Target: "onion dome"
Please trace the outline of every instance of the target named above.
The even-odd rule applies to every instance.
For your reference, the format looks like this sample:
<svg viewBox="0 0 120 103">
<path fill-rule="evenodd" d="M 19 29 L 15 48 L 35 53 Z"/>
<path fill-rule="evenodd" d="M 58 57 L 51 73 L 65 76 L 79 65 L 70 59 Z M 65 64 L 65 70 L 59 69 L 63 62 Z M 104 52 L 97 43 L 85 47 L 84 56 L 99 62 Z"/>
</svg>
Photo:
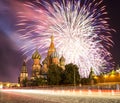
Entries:
<svg viewBox="0 0 120 103">
<path fill-rule="evenodd" d="M 60 61 L 65 61 L 65 57 L 64 59 L 63 54 L 60 59 Z"/>
<path fill-rule="evenodd" d="M 27 69 L 25 61 L 24 60 L 21 71 L 23 73 L 27 73 Z"/>
<path fill-rule="evenodd" d="M 39 53 L 37 49 L 32 56 L 32 59 L 41 59 L 41 55 Z"/>
<path fill-rule="evenodd" d="M 47 64 L 47 58 L 45 58 L 42 63 L 43 64 Z"/>
<path fill-rule="evenodd" d="M 59 55 L 56 51 L 52 53 L 51 56 L 53 58 L 58 58 L 59 56 Z"/>
</svg>

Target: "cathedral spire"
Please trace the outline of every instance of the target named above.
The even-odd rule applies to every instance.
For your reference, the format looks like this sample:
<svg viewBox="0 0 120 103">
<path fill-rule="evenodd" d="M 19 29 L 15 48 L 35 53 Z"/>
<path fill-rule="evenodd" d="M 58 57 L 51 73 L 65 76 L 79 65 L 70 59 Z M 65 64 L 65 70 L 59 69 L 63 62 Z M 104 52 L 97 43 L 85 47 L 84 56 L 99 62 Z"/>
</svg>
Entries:
<svg viewBox="0 0 120 103">
<path fill-rule="evenodd" d="M 54 40 L 54 36 L 52 34 L 51 38 L 51 42 L 55 41 Z"/>
<path fill-rule="evenodd" d="M 49 56 L 54 52 L 55 52 L 54 40 L 54 36 L 52 34 L 51 39 L 51 41 L 50 46 L 48 52 L 48 56 Z"/>
<path fill-rule="evenodd" d="M 24 66 L 26 66 L 26 62 L 24 58 L 23 65 Z"/>
<path fill-rule="evenodd" d="M 21 73 L 27 73 L 27 69 L 26 62 L 24 59 L 23 64 L 21 69 Z"/>
<path fill-rule="evenodd" d="M 23 80 L 29 79 L 28 78 L 28 73 L 26 63 L 26 61 L 24 59 L 22 66 L 19 78 L 19 82 L 21 86 L 25 85 L 23 84 Z"/>
<path fill-rule="evenodd" d="M 51 39 L 51 43 L 49 49 L 52 49 L 50 50 L 55 49 L 54 44 L 54 36 L 52 34 Z"/>
</svg>

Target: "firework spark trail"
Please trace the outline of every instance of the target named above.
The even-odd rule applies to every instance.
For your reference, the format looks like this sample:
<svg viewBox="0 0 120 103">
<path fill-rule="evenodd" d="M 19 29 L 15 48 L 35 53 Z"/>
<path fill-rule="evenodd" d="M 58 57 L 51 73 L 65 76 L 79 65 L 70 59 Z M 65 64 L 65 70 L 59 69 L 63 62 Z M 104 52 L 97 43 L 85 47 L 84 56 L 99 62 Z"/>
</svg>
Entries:
<svg viewBox="0 0 120 103">
<path fill-rule="evenodd" d="M 30 18 L 26 16 L 24 12 L 19 12 L 19 18 L 20 18 L 19 22 L 17 26 L 21 28 L 22 29 L 18 30 L 19 34 L 17 36 L 22 42 L 23 40 L 23 45 L 20 49 L 27 55 L 29 59 L 31 56 L 36 47 L 39 49 L 40 53 L 43 57 L 42 56 L 43 59 L 46 55 L 50 43 L 49 39 L 53 32 L 54 34 L 55 40 L 55 45 L 60 55 L 62 55 L 63 54 L 66 59 L 66 63 L 70 63 L 71 62 L 77 64 L 80 69 L 80 75 L 83 77 L 88 77 L 89 75 L 90 70 L 92 67 L 94 71 L 97 75 L 106 70 L 111 70 L 112 68 L 113 63 L 111 62 L 112 58 L 110 53 L 108 52 L 108 48 L 110 48 L 112 44 L 111 35 L 110 33 L 112 29 L 110 27 L 108 23 L 108 19 L 106 9 L 105 11 L 105 7 L 102 3 L 102 0 L 98 2 L 94 0 L 86 0 L 83 2 L 82 0 L 78 0 L 78 1 L 73 0 L 70 2 L 69 0 L 55 1 L 51 3 L 45 2 L 41 2 L 37 0 L 35 1 L 37 2 L 33 3 L 28 2 L 24 5 L 33 11 L 31 12 L 34 12 L 34 16 Z"/>
</svg>

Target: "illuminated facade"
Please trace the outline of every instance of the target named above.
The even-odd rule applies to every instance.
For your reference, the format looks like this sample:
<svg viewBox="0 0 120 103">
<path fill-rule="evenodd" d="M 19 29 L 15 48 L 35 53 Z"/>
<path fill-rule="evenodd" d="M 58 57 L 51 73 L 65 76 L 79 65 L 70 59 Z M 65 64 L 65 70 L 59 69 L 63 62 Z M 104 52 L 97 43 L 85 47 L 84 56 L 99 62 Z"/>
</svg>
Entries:
<svg viewBox="0 0 120 103">
<path fill-rule="evenodd" d="M 25 61 L 24 61 L 22 66 L 19 78 L 19 82 L 21 86 L 22 85 L 22 81 L 28 79 L 28 75 L 27 68 Z"/>
<path fill-rule="evenodd" d="M 35 77 L 39 78 L 40 77 L 41 65 L 40 64 L 41 56 L 38 51 L 37 49 L 34 54 L 32 56 L 33 61 L 32 70 L 32 75 L 31 79 L 34 79 Z"/>
<path fill-rule="evenodd" d="M 54 37 L 52 34 L 51 39 L 51 41 L 48 51 L 46 58 L 42 61 L 42 65 L 40 64 L 41 56 L 38 51 L 38 50 L 35 51 L 32 56 L 33 61 L 32 70 L 32 77 L 30 78 L 34 79 L 35 77 L 39 77 L 38 78 L 43 74 L 47 74 L 47 72 L 49 68 L 49 67 L 51 64 L 55 64 L 59 66 L 64 70 L 65 68 L 65 57 L 64 59 L 63 54 L 59 59 L 59 55 L 55 47 L 54 42 Z"/>
<path fill-rule="evenodd" d="M 64 59 L 63 54 L 59 59 L 59 55 L 54 45 L 54 38 L 55 37 L 51 36 L 51 41 L 48 51 L 47 55 L 43 61 L 42 60 L 42 65 L 40 64 L 41 60 L 41 56 L 38 51 L 38 50 L 35 51 L 32 56 L 33 63 L 32 66 L 32 74 L 30 78 L 30 80 L 34 80 L 36 78 L 40 78 L 40 77 L 48 79 L 46 78 L 48 70 L 50 65 L 53 64 L 57 65 L 63 69 L 64 71 L 65 69 L 65 57 Z M 19 80 L 18 80 L 20 84 L 20 86 L 23 86 L 23 80 L 28 80 L 29 82 L 28 78 L 28 74 L 26 64 L 24 60 L 22 67 L 19 78 Z M 24 85 L 26 85 L 26 86 L 30 83 Z"/>
</svg>

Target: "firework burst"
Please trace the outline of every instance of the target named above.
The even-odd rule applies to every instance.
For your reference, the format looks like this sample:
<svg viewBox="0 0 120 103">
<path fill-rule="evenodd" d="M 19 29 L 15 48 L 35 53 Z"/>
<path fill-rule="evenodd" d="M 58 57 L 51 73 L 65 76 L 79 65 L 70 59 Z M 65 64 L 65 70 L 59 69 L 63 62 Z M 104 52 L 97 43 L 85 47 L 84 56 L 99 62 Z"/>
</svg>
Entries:
<svg viewBox="0 0 120 103">
<path fill-rule="evenodd" d="M 28 2 L 24 5 L 31 11 L 32 15 L 32 17 L 23 12 L 18 12 L 19 18 L 19 23 L 16 25 L 22 29 L 18 29 L 18 34 L 17 36 L 22 43 L 20 48 L 28 57 L 28 59 L 30 59 L 33 52 L 36 48 L 39 49 L 40 53 L 43 59 L 46 56 L 47 52 L 50 42 L 49 37 L 53 34 L 55 38 L 55 45 L 60 55 L 62 55 L 63 54 L 66 59 L 66 63 L 74 63 L 78 65 L 80 74 L 83 77 L 88 77 L 89 75 L 90 69 L 93 68 L 94 72 L 98 75 L 102 72 L 111 70 L 113 65 L 114 64 L 110 62 L 112 59 L 111 55 L 108 49 L 112 46 L 111 33 L 110 33 L 112 29 L 109 27 L 107 13 L 105 9 L 105 7 L 102 3 L 102 0 L 98 2 L 94 0 L 74 0 L 70 1 L 68 0 L 54 1 L 50 3 L 48 2 L 41 2 L 38 0 L 34 1 L 36 2 L 30 3 L 32 2 Z"/>
</svg>

